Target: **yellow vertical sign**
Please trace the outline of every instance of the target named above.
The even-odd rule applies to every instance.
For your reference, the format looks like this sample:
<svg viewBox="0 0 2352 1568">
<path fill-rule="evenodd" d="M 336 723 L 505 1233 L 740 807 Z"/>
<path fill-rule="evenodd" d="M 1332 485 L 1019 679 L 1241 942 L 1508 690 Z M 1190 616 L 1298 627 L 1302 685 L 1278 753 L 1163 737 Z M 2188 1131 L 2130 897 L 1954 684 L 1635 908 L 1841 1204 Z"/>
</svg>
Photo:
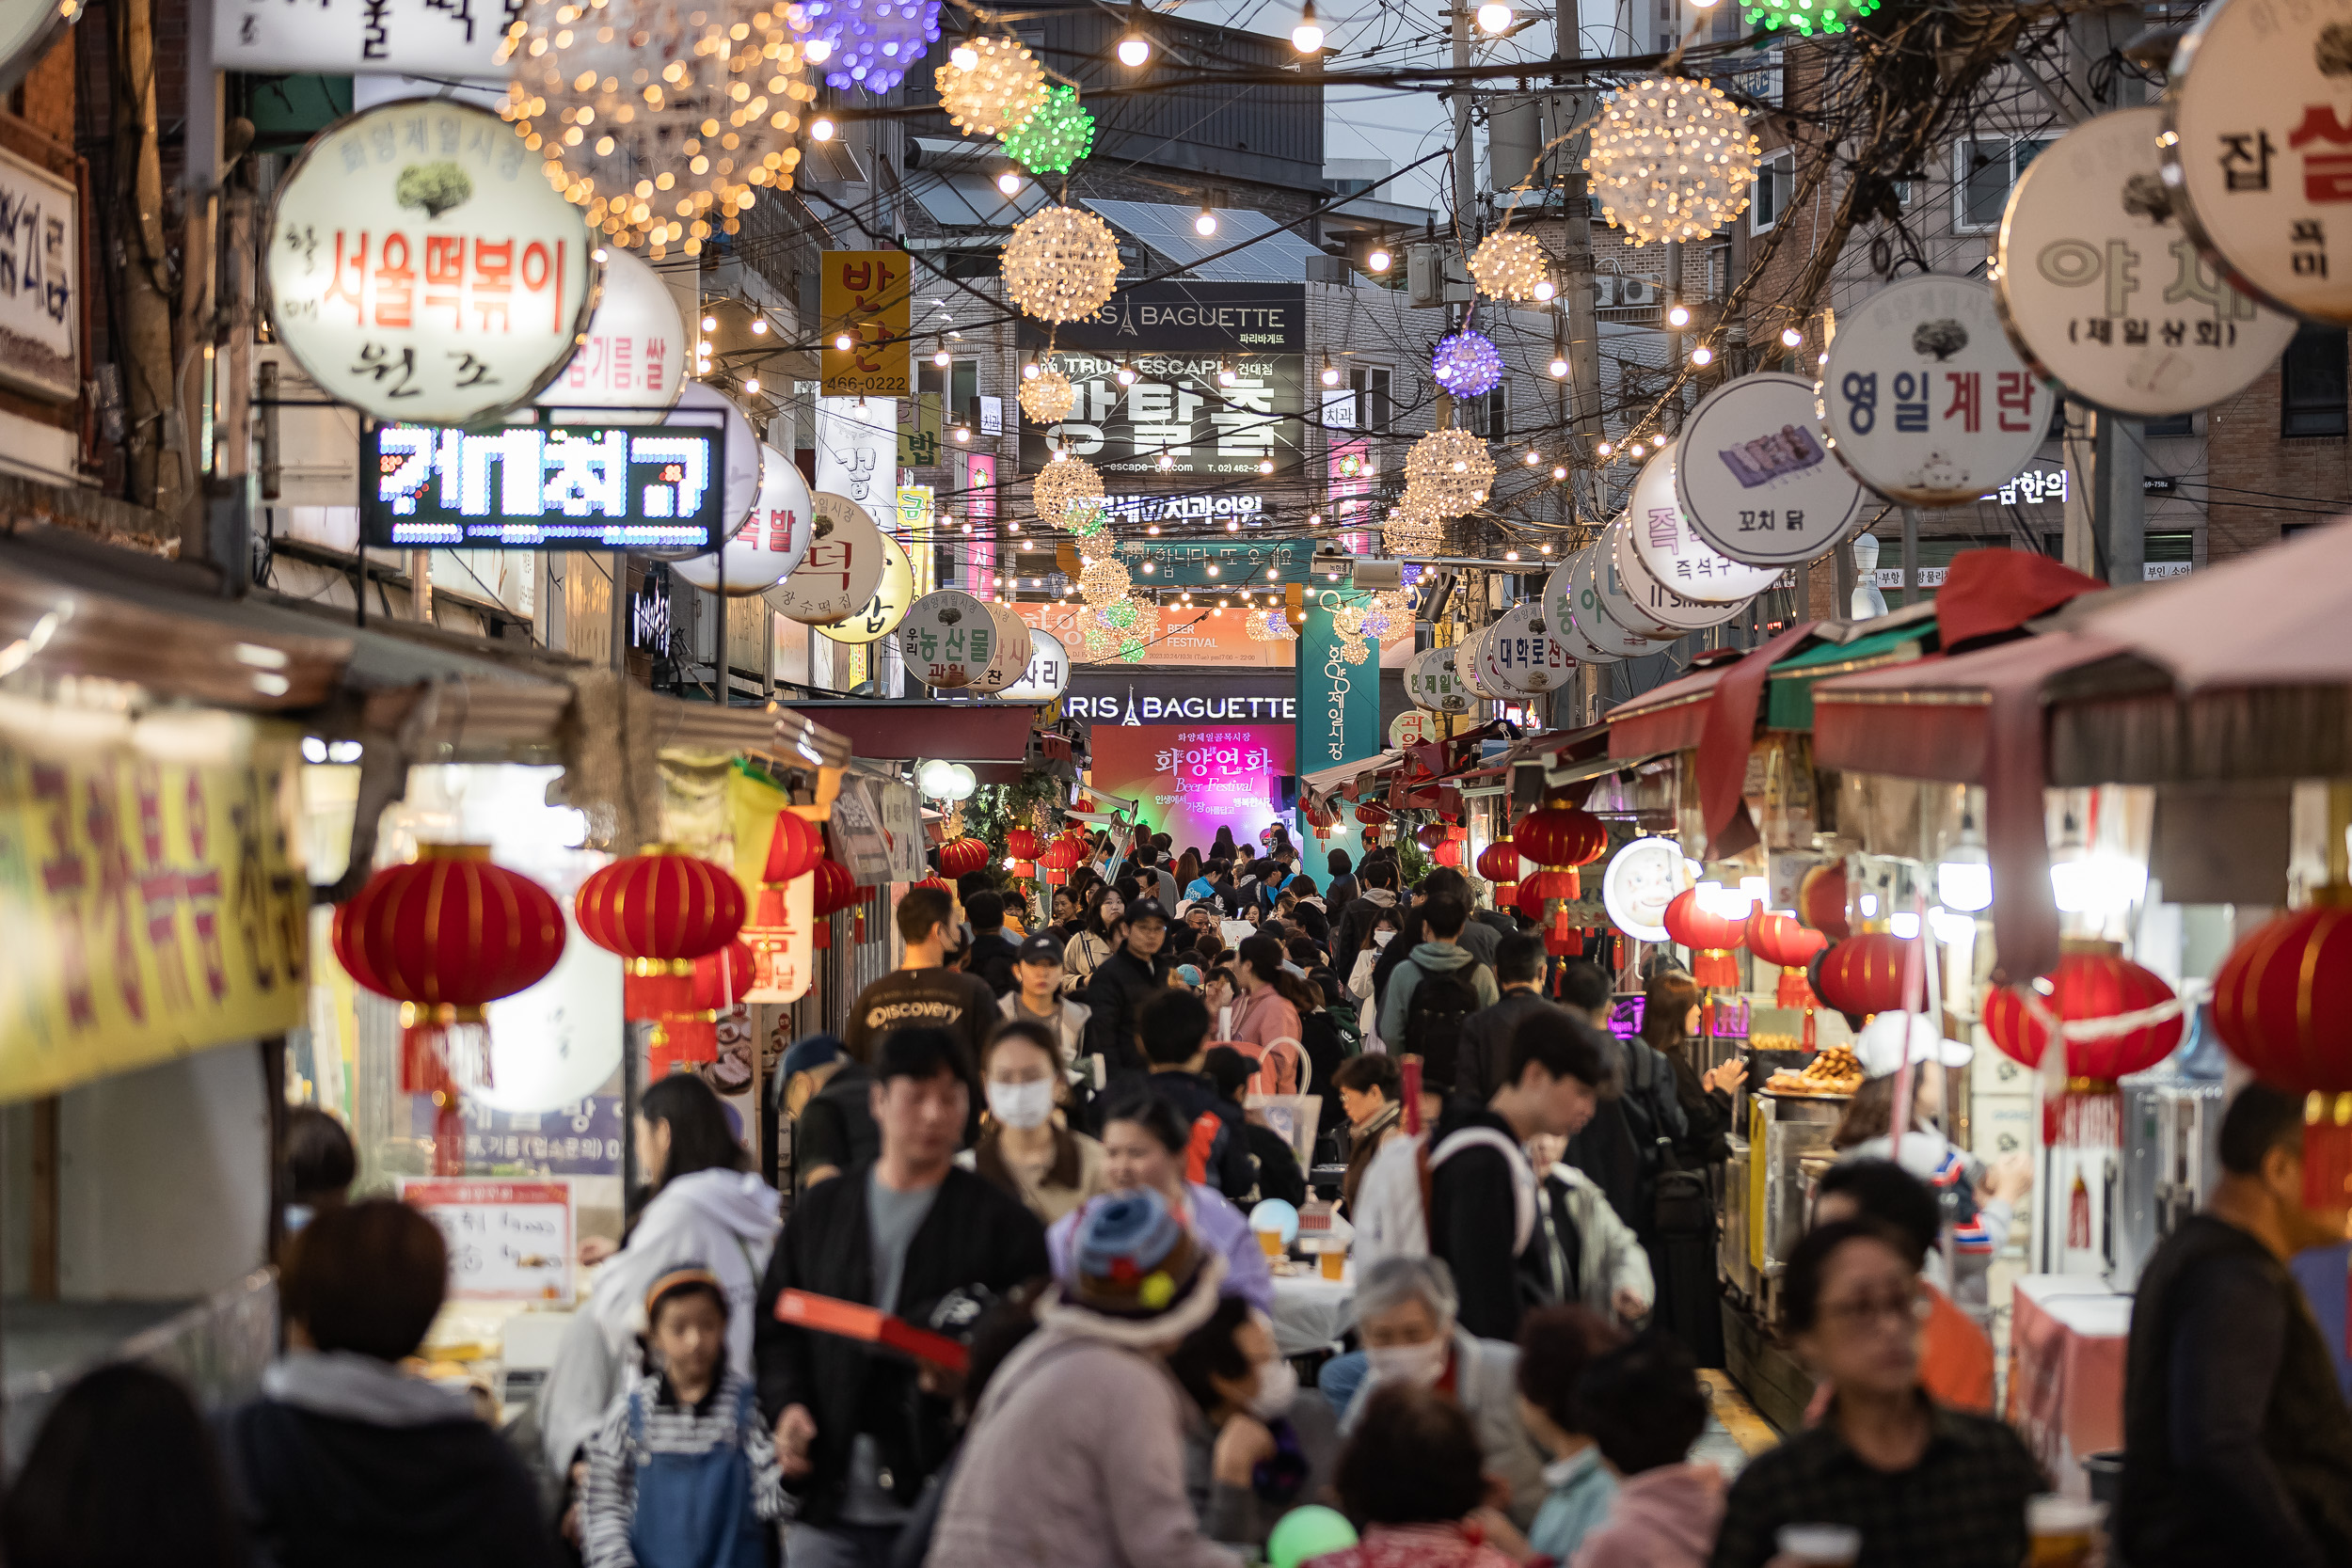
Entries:
<svg viewBox="0 0 2352 1568">
<path fill-rule="evenodd" d="M 903 398 L 910 395 L 913 269 L 906 254 L 895 250 L 823 252 L 820 278 L 821 353 L 821 395 Z"/>
</svg>

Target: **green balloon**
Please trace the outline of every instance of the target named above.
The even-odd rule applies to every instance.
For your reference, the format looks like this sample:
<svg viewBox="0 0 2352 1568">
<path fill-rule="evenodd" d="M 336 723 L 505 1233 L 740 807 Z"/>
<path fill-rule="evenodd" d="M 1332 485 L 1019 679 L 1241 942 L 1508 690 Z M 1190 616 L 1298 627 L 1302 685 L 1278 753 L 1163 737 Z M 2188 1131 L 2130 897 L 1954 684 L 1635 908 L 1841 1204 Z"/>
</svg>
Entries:
<svg viewBox="0 0 2352 1568">
<path fill-rule="evenodd" d="M 1295 1568 L 1304 1561 L 1358 1544 L 1359 1536 L 1344 1515 L 1328 1507 L 1310 1504 L 1294 1510 L 1279 1518 L 1270 1534 L 1267 1545 L 1268 1568 Z"/>
</svg>

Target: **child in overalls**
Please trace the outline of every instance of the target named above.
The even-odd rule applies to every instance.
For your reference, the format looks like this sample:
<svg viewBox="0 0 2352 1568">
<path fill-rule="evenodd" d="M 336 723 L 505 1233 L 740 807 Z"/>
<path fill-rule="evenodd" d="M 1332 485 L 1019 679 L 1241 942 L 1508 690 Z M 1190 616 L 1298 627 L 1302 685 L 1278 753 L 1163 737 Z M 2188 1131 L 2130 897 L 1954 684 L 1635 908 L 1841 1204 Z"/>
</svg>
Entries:
<svg viewBox="0 0 2352 1568">
<path fill-rule="evenodd" d="M 686 1267 L 656 1280 L 645 1300 L 647 1367 L 615 1401 L 588 1448 L 589 1471 L 583 1505 L 583 1550 L 588 1568 L 765 1568 L 770 1523 L 784 1514 L 786 1500 L 770 1432 L 760 1417 L 751 1378 L 726 1362 L 727 1299 L 716 1276 L 706 1269 Z"/>
</svg>

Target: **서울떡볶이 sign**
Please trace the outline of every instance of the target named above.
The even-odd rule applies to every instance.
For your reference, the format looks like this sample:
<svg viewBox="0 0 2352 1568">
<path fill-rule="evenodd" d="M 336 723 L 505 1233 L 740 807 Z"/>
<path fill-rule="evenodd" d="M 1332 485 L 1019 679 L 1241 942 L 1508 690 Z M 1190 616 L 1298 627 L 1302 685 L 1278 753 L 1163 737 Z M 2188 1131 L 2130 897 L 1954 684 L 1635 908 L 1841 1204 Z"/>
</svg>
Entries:
<svg viewBox="0 0 2352 1568">
<path fill-rule="evenodd" d="M 362 435 L 362 537 L 370 546 L 406 548 L 714 548 L 725 525 L 718 470 L 721 432 L 701 426 L 512 426 L 490 431 L 381 424 Z"/>
<path fill-rule="evenodd" d="M 80 394 L 77 203 L 74 185 L 12 154 L 0 151 L 0 382 L 52 399 L 72 399 Z"/>
<path fill-rule="evenodd" d="M 453 101 L 399 101 L 343 120 L 310 144 L 276 195 L 264 265 L 272 319 L 287 349 L 326 393 L 386 421 L 473 425 L 528 403 L 569 362 L 586 331 L 598 264 L 582 213 L 549 185 L 539 160 L 497 115 Z"/>
<path fill-rule="evenodd" d="M 218 69 L 262 72 L 386 73 L 435 78 L 492 78 L 505 75 L 497 53 L 509 26 L 525 9 L 524 0 L 219 0 L 213 12 L 213 59 Z"/>
<path fill-rule="evenodd" d="M 821 258 L 819 302 L 823 334 L 820 348 L 821 392 L 823 396 L 901 398 L 909 396 L 912 356 L 909 340 L 914 270 L 904 252 L 873 249 L 869 251 L 825 251 Z M 850 346 L 838 346 L 846 335 Z"/>
<path fill-rule="evenodd" d="M 1216 477 L 1260 473 L 1260 463 L 1270 460 L 1278 472 L 1296 467 L 1302 459 L 1305 370 L 1303 356 L 1290 354 L 1141 353 L 1124 358 L 1138 379 L 1123 388 L 1116 378 L 1121 360 L 1066 349 L 1049 356 L 1049 363 L 1073 380 L 1076 401 L 1067 418 L 1050 426 L 1025 421 L 1021 428 L 1022 463 L 1033 472 L 1051 460 L 1057 436 L 1070 454 L 1085 457 L 1105 474 L 1164 474 L 1178 477 Z M 1230 386 L 1219 379 L 1226 370 L 1233 376 Z"/>
</svg>

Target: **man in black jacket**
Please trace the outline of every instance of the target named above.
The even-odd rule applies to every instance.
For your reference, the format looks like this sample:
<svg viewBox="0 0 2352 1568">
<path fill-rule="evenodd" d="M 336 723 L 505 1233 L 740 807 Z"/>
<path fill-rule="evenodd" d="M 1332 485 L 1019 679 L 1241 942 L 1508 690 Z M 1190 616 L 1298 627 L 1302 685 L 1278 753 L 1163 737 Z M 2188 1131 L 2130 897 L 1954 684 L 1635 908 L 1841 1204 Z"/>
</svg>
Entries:
<svg viewBox="0 0 2352 1568">
<path fill-rule="evenodd" d="M 1596 963 L 1575 958 L 1561 965 L 1558 995 L 1564 1009 L 1592 1025 L 1602 1043 L 1616 1093 L 1603 1099 L 1583 1129 L 1569 1139 L 1563 1161 L 1592 1179 L 1617 1215 L 1644 1235 L 1651 1232 L 1659 1139 L 1678 1140 L 1688 1130 L 1674 1092 L 1671 1067 L 1639 1037 L 1621 1041 L 1608 1026 L 1613 997 L 1608 974 Z"/>
<path fill-rule="evenodd" d="M 2285 1262 L 2296 1250 L 2342 1240 L 2347 1214 L 2343 1192 L 2325 1208 L 2305 1207 L 2304 1099 L 2255 1082 L 2231 1101 L 2219 1131 L 2220 1177 L 2207 1209 L 2183 1222 L 2151 1257 L 2135 1294 L 2124 1379 L 2124 1462 L 2113 1531 L 2119 1556 L 2136 1568 L 2173 1568 L 2237 1562 L 2278 1568 L 2337 1568 L 2352 1560 L 2352 1423 L 2322 1333 Z"/>
<path fill-rule="evenodd" d="M 965 970 L 985 981 L 999 1000 L 1014 989 L 1016 980 L 1012 971 L 1018 948 L 1004 930 L 1005 902 L 1002 895 L 993 891 L 979 891 L 964 901 L 964 911 L 973 932 Z"/>
<path fill-rule="evenodd" d="M 1604 1055 L 1592 1032 L 1565 1020 L 1536 1015 L 1525 1020 L 1513 1040 L 1506 1081 L 1485 1106 L 1459 1098 L 1447 1105 L 1432 1146 L 1428 1223 L 1431 1252 L 1450 1264 L 1460 1293 L 1459 1324 L 1481 1338 L 1515 1342 L 1531 1293 L 1521 1283 L 1520 1255 L 1538 1243 L 1541 1227 L 1534 1224 L 1542 1192 L 1523 1149 L 1537 1134 L 1570 1135 L 1585 1125 L 1609 1080 Z M 1562 1237 L 1562 1246 L 1574 1257 L 1578 1239 Z"/>
<path fill-rule="evenodd" d="M 1165 987 L 1141 1008 L 1137 1025 L 1139 1046 L 1150 1066 L 1151 1092 L 1173 1104 L 1187 1127 L 1197 1127 L 1203 1117 L 1214 1117 L 1221 1129 L 1207 1151 L 1204 1170 L 1197 1174 L 1187 1168 L 1186 1179 L 1204 1181 L 1238 1204 L 1255 1183 L 1244 1116 L 1238 1103 L 1224 1097 L 1203 1069 L 1212 1022 L 1207 1005 L 1190 990 Z"/>
<path fill-rule="evenodd" d="M 1111 929 L 1117 947 L 1094 970 L 1082 999 L 1090 1010 L 1086 1050 L 1104 1059 L 1105 1082 L 1140 1075 L 1146 1069 L 1135 1040 L 1142 1005 L 1168 990 L 1168 960 L 1163 952 L 1169 923 L 1167 908 L 1155 897 L 1141 897 L 1127 904 Z"/>
<path fill-rule="evenodd" d="M 874 1163 L 811 1189 L 795 1208 L 771 1257 L 760 1292 L 755 1347 L 760 1402 L 773 1427 L 780 1467 L 800 1505 L 786 1554 L 796 1568 L 882 1568 L 924 1483 L 951 1448 L 948 1402 L 919 1387 L 913 1366 L 850 1340 L 776 1321 L 778 1295 L 790 1289 L 875 1307 L 923 1325 L 949 1293 L 981 1288 L 999 1295 L 1050 1271 L 1042 1227 L 1022 1204 L 984 1179 L 953 1165 L 968 1116 L 967 1068 L 956 1037 L 937 1027 L 898 1028 L 879 1042 L 871 1105 L 882 1131 L 882 1153 Z"/>
<path fill-rule="evenodd" d="M 1572 1021 L 1566 1011 L 1543 998 L 1539 987 L 1549 957 L 1542 935 L 1531 931 L 1504 938 L 1498 949 L 1496 977 L 1502 995 L 1494 1005 L 1474 1011 L 1463 1023 L 1457 1043 L 1456 1089 L 1462 1097 L 1483 1103 L 1504 1084 L 1511 1046 L 1522 1019 L 1540 1013 L 1565 1024 Z"/>
</svg>

